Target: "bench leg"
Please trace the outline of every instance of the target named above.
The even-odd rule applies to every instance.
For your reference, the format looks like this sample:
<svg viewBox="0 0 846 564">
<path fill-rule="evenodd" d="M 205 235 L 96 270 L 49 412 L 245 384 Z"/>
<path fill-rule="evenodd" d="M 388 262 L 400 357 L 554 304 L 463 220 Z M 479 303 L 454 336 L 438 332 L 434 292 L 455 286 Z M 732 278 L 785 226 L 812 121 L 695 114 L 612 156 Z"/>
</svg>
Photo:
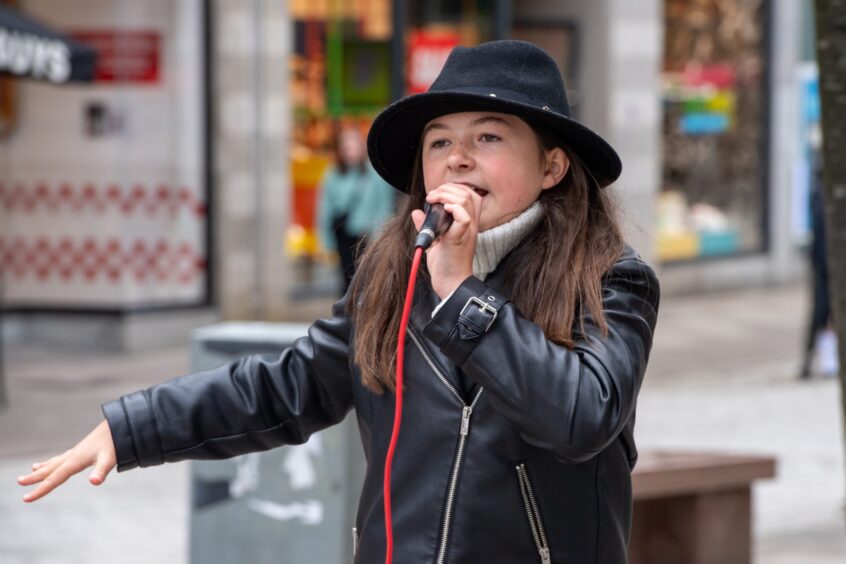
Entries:
<svg viewBox="0 0 846 564">
<path fill-rule="evenodd" d="M 751 493 L 748 487 L 738 489 L 704 493 L 696 495 L 640 500 L 634 502 L 632 530 L 629 550 L 630 564 L 749 564 L 751 560 Z"/>
</svg>

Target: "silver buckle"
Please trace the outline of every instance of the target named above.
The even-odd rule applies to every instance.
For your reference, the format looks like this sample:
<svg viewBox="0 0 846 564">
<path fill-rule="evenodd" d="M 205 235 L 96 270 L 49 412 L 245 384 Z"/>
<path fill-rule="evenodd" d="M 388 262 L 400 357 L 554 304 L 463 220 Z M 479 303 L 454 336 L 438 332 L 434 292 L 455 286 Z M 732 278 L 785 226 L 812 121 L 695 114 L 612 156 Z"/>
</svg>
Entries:
<svg viewBox="0 0 846 564">
<path fill-rule="evenodd" d="M 462 309 L 460 315 L 464 315 L 466 311 L 471 305 L 471 303 L 476 305 L 479 307 L 480 311 L 492 314 L 492 316 L 485 329 L 485 333 L 489 330 L 497 316 L 497 310 L 479 298 L 474 296 L 468 299 L 465 305 Z"/>
</svg>

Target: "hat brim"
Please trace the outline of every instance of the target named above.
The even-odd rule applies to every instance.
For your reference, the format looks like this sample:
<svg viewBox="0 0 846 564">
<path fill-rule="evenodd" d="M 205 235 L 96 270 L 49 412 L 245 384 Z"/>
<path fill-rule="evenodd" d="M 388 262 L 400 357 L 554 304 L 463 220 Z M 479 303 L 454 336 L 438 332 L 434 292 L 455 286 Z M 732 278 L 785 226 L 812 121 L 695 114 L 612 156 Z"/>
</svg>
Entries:
<svg viewBox="0 0 846 564">
<path fill-rule="evenodd" d="M 575 120 L 556 112 L 501 98 L 470 93 L 448 91 L 422 93 L 402 99 L 385 108 L 373 121 L 368 136 L 368 153 L 374 169 L 389 183 L 400 191 L 408 192 L 411 172 L 417 152 L 423 127 L 431 120 L 447 114 L 471 111 L 491 111 L 516 115 L 531 125 L 538 126 L 557 137 L 563 145 L 573 152 L 581 159 L 600 187 L 604 187 L 614 182 L 621 175 L 622 165 L 617 152 L 600 136 Z"/>
</svg>

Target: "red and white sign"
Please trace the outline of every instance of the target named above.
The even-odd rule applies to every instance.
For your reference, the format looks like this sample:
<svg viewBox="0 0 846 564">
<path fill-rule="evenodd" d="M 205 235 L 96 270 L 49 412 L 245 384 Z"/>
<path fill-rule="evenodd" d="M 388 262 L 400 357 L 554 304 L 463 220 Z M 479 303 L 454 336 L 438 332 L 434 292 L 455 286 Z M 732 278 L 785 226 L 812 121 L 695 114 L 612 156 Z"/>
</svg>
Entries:
<svg viewBox="0 0 846 564">
<path fill-rule="evenodd" d="M 421 31 L 412 32 L 409 40 L 408 81 L 407 89 L 409 94 L 425 92 L 438 76 L 451 50 L 459 44 L 459 38 L 456 34 L 442 33 L 434 34 Z"/>
<path fill-rule="evenodd" d="M 159 77 L 161 46 L 161 36 L 158 31 L 146 30 L 82 30 L 71 33 L 73 38 L 96 49 L 98 53 L 97 66 L 94 79 L 97 82 L 142 83 L 158 83 Z"/>
<path fill-rule="evenodd" d="M 734 68 L 728 64 L 712 64 L 708 65 L 694 64 L 688 64 L 684 69 L 683 74 L 684 84 L 693 87 L 713 86 L 720 89 L 730 89 L 735 86 L 736 78 L 736 73 Z"/>
</svg>

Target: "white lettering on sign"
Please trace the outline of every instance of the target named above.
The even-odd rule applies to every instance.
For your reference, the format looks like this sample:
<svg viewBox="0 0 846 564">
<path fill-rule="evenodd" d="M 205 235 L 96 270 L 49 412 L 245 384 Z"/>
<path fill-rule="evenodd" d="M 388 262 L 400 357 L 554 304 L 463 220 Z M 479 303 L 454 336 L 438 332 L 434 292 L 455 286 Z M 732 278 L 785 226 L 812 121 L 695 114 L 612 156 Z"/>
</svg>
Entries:
<svg viewBox="0 0 846 564">
<path fill-rule="evenodd" d="M 66 44 L 59 40 L 54 39 L 42 38 L 29 34 L 20 33 L 0 27 L 0 70 L 23 76 L 31 76 L 35 78 L 44 79 L 57 83 L 66 82 L 71 75 L 70 52 Z"/>
<path fill-rule="evenodd" d="M 316 433 L 303 445 L 292 446 L 288 447 L 286 456 L 282 464 L 282 471 L 288 475 L 289 483 L 292 490 L 303 490 L 314 486 L 318 480 L 313 459 L 321 456 L 323 451 L 322 436 Z"/>
<path fill-rule="evenodd" d="M 259 474 L 259 467 L 260 457 L 258 453 L 250 453 L 238 459 L 237 464 L 236 477 L 229 483 L 229 488 L 230 496 L 236 499 L 244 496 L 244 495 L 257 489 L 260 477 Z"/>
<path fill-rule="evenodd" d="M 323 504 L 317 500 L 308 500 L 302 503 L 296 502 L 285 504 L 251 498 L 246 501 L 249 509 L 273 519 L 282 521 L 286 520 L 297 519 L 301 520 L 305 525 L 319 525 L 323 520 Z"/>
<path fill-rule="evenodd" d="M 410 81 L 417 89 L 426 90 L 434 81 L 440 72 L 452 49 L 452 45 L 447 47 L 439 47 L 419 48 L 414 51 L 411 56 L 410 73 Z"/>
</svg>

